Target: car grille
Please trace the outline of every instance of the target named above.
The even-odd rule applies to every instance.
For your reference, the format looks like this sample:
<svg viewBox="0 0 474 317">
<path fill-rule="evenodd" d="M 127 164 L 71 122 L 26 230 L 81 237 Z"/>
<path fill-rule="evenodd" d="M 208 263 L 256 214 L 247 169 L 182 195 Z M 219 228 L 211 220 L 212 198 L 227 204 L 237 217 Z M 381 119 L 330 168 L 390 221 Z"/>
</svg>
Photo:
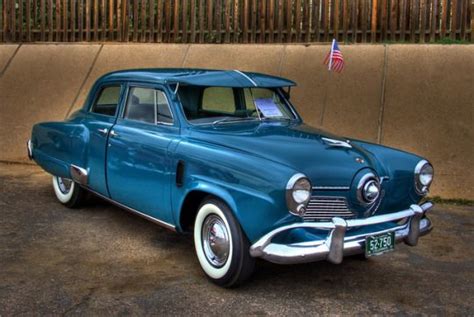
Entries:
<svg viewBox="0 0 474 317">
<path fill-rule="evenodd" d="M 330 220 L 334 217 L 340 217 L 346 219 L 355 218 L 356 216 L 349 208 L 347 201 L 345 197 L 321 196 L 312 196 L 308 204 L 305 215 L 302 217 L 306 221 L 326 221 Z"/>
</svg>

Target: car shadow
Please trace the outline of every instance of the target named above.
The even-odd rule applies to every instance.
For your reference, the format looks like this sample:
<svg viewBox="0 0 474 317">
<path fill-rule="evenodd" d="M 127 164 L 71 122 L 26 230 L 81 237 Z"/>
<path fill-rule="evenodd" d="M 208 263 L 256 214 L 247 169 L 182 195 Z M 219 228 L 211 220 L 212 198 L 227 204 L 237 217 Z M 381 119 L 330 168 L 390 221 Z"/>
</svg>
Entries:
<svg viewBox="0 0 474 317">
<path fill-rule="evenodd" d="M 303 264 L 287 265 L 274 264 L 263 260 L 257 260 L 256 269 L 250 281 L 240 287 L 230 290 L 236 293 L 245 292 L 260 288 L 264 285 L 272 285 L 265 291 L 277 294 L 285 290 L 289 284 L 294 285 L 300 285 L 303 289 L 317 286 L 318 291 L 332 293 L 346 290 L 350 291 L 350 287 L 357 287 L 359 292 L 365 291 L 370 292 L 375 287 L 383 287 L 388 281 L 388 277 L 395 277 L 399 275 L 404 278 L 415 278 L 415 272 L 405 272 L 401 275 L 397 263 L 400 259 L 389 254 L 382 257 L 363 259 L 359 257 L 345 257 L 343 263 L 337 265 L 324 261 Z M 201 271 L 194 252 L 192 234 L 180 234 L 174 233 L 124 210 L 98 197 L 92 197 L 85 211 L 91 213 L 104 212 L 107 217 L 117 225 L 122 226 L 121 230 L 126 230 L 130 236 L 135 235 L 137 239 L 141 239 L 142 235 L 147 232 L 153 232 L 151 236 L 151 242 L 154 248 L 160 249 L 160 251 L 167 250 L 173 253 L 175 265 L 184 267 L 195 266 L 189 273 L 195 274 L 194 278 L 206 284 L 210 284 Z"/>
</svg>

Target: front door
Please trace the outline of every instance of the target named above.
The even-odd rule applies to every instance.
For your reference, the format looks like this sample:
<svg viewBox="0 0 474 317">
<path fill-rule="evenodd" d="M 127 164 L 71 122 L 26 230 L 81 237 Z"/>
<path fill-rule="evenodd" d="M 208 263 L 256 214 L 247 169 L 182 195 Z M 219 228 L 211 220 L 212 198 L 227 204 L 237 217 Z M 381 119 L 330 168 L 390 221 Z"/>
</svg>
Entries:
<svg viewBox="0 0 474 317">
<path fill-rule="evenodd" d="M 89 146 L 86 153 L 88 174 L 88 186 L 93 190 L 105 196 L 109 196 L 107 188 L 105 167 L 106 155 L 107 141 L 109 137 L 109 133 L 115 123 L 122 90 L 121 84 L 108 84 L 102 86 L 96 90 L 96 95 L 88 112 L 86 118 L 83 122 L 87 127 L 89 131 Z"/>
<path fill-rule="evenodd" d="M 170 205 L 170 193 L 171 175 L 174 170 L 172 166 L 172 147 L 177 142 L 179 135 L 179 128 L 174 120 L 166 94 L 161 88 L 154 86 L 135 86 L 131 85 L 128 90 L 127 99 L 122 115 L 120 115 L 110 133 L 107 157 L 107 178 L 111 199 L 166 223 L 173 223 Z"/>
</svg>

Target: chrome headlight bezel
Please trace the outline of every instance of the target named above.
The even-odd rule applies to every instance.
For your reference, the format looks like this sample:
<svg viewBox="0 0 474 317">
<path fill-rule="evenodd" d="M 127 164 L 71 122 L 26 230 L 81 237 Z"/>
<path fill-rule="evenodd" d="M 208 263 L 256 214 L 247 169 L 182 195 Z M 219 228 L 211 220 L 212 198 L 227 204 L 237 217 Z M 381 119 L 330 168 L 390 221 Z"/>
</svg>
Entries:
<svg viewBox="0 0 474 317">
<path fill-rule="evenodd" d="M 434 175 L 434 169 L 431 163 L 430 163 L 426 160 L 422 160 L 415 165 L 414 176 L 414 184 L 415 190 L 419 195 L 424 196 L 428 194 L 429 193 L 429 189 L 433 181 Z M 422 176 L 427 172 L 429 172 L 426 174 L 431 175 L 431 179 L 427 182 L 422 180 Z"/>
<path fill-rule="evenodd" d="M 364 205 L 370 205 L 376 202 L 380 196 L 381 192 L 381 187 L 379 179 L 374 173 L 370 172 L 361 177 L 358 183 L 357 188 L 357 197 L 360 203 Z M 373 195 L 375 191 L 375 196 Z"/>
<path fill-rule="evenodd" d="M 311 198 L 312 190 L 312 186 L 311 182 L 308 177 L 301 173 L 297 173 L 292 176 L 289 180 L 286 186 L 286 200 L 288 209 L 291 214 L 299 216 L 303 216 L 306 211 L 306 207 Z M 301 197 L 304 199 L 295 199 L 296 190 L 302 191 L 302 192 L 306 191 L 306 197 Z"/>
</svg>

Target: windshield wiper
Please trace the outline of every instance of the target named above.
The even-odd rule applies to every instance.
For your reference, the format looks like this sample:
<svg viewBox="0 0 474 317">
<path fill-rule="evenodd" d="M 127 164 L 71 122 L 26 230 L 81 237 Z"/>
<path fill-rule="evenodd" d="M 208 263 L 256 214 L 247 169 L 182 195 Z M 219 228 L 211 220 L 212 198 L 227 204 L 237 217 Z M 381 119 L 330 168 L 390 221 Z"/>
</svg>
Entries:
<svg viewBox="0 0 474 317">
<path fill-rule="evenodd" d="M 214 121 L 212 123 L 213 125 L 217 125 L 222 123 L 237 122 L 251 120 L 255 120 L 258 118 L 250 117 L 232 117 L 228 116 Z"/>
</svg>

